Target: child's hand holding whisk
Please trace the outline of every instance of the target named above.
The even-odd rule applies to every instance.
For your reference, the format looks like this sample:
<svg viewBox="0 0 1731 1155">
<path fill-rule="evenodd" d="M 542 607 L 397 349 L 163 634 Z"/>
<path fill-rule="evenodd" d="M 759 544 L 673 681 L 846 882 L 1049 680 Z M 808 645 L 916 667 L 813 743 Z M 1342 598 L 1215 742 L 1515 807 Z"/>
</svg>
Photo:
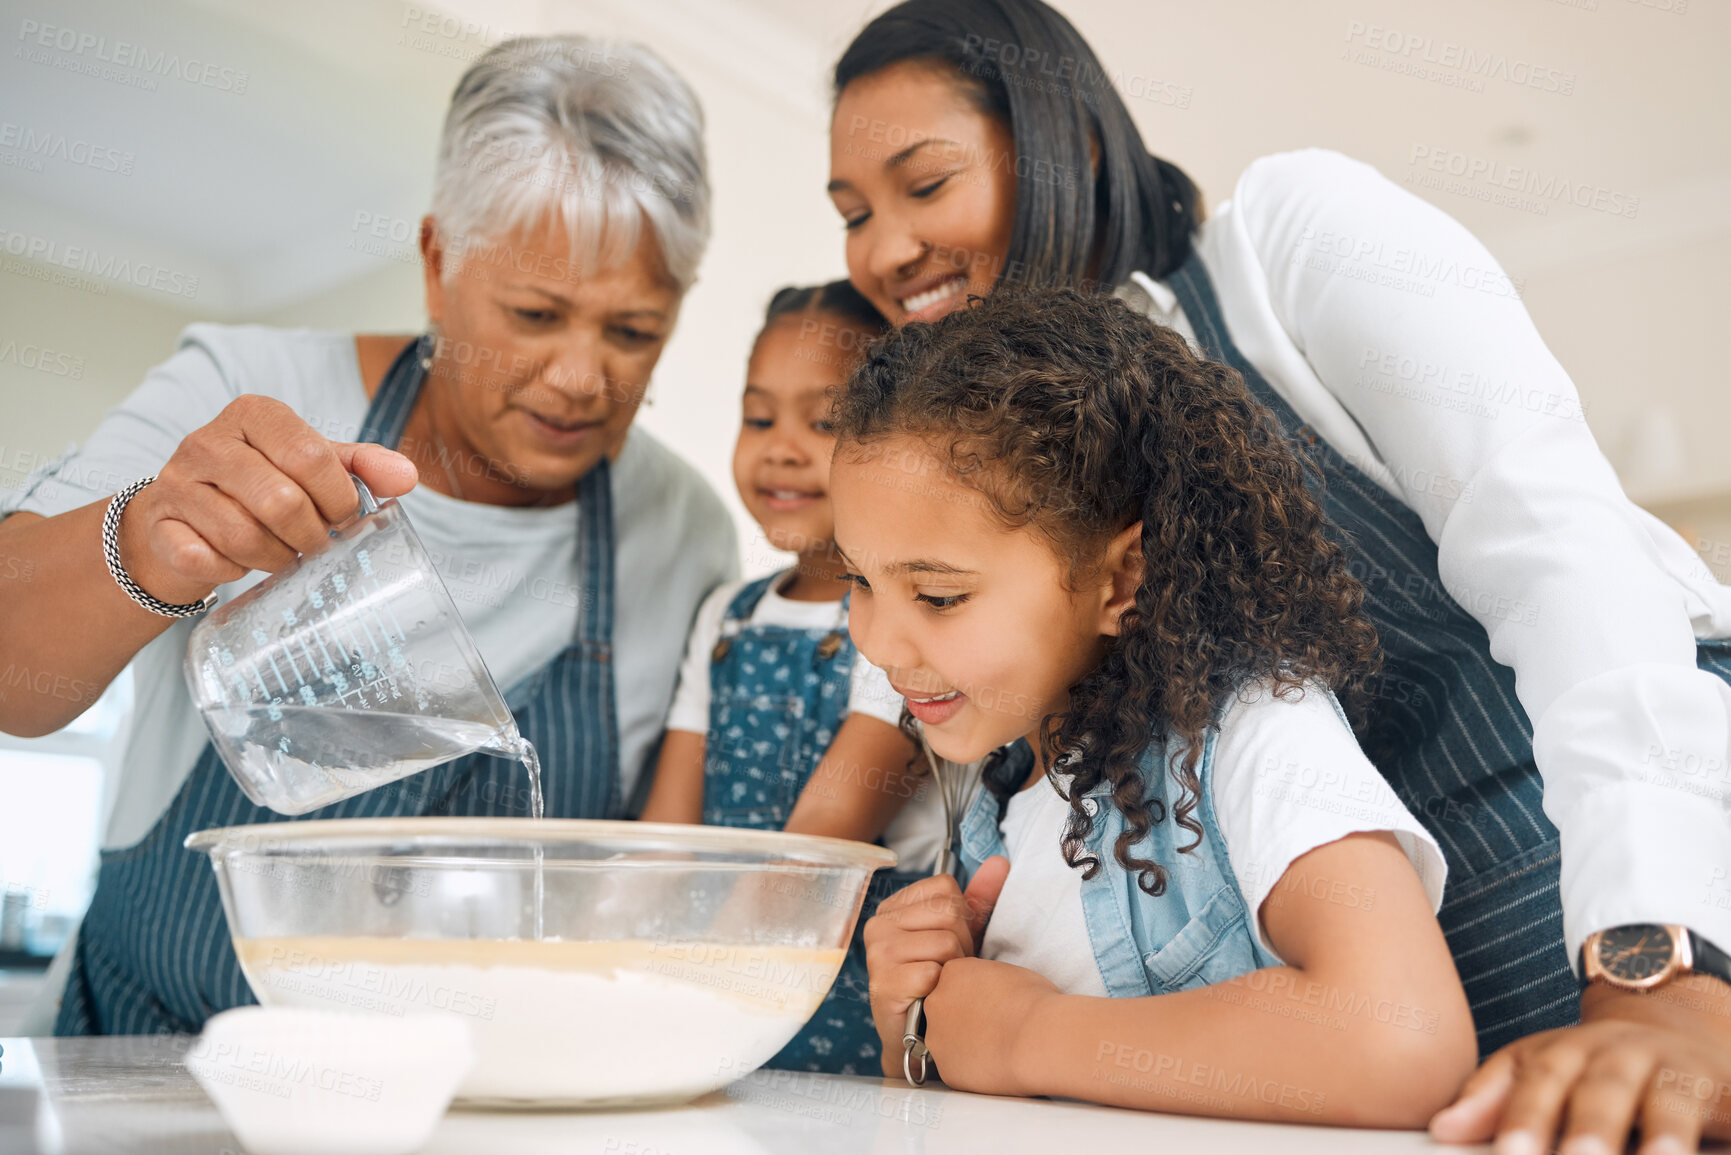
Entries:
<svg viewBox="0 0 1731 1155">
<path fill-rule="evenodd" d="M 903 1034 L 909 1005 L 933 992 L 945 962 L 976 955 L 987 924 L 1011 865 L 1007 858 L 995 856 L 984 861 L 964 892 L 952 875 L 944 874 L 921 880 L 885 899 L 865 929 L 872 1015 L 883 1045 L 885 1074 L 901 1075 Z"/>
</svg>

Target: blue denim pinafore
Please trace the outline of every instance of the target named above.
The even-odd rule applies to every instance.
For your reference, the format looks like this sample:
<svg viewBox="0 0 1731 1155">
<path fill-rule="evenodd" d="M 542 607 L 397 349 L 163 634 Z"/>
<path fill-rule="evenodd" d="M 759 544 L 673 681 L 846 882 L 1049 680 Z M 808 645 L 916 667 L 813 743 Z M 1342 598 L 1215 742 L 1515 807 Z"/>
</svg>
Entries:
<svg viewBox="0 0 1731 1155">
<path fill-rule="evenodd" d="M 706 746 L 703 815 L 704 824 L 775 830 L 782 829 L 807 781 L 832 742 L 847 711 L 855 649 L 846 629 L 846 597 L 837 625 L 828 631 L 750 622 L 750 618 L 764 594 L 790 571 L 784 571 L 745 585 L 727 606 L 710 666 L 710 718 Z"/>
<path fill-rule="evenodd" d="M 1217 818 L 1212 788 L 1212 761 L 1219 730 L 1209 728 L 1196 766 L 1200 792 L 1192 816 L 1203 826 L 1200 844 L 1190 832 L 1170 819 L 1181 793 L 1168 768 L 1185 747 L 1177 739 L 1151 746 L 1138 761 L 1146 802 L 1158 802 L 1167 816 L 1132 847 L 1135 854 L 1159 863 L 1167 872 L 1165 892 L 1156 898 L 1141 890 L 1137 876 L 1117 864 L 1115 846 L 1127 823 L 1111 799 L 1112 783 L 1103 780 L 1082 796 L 1082 806 L 1093 822 L 1083 850 L 1101 864 L 1093 878 L 1080 880 L 1080 895 L 1091 952 L 1109 998 L 1145 997 L 1226 982 L 1281 962 L 1257 940 Z M 1004 808 L 990 790 L 980 790 L 960 823 L 961 880 L 968 881 L 988 857 L 1007 854 L 999 826 Z M 992 770 L 995 780 L 1018 788 L 1034 769 L 1034 754 L 1024 738 L 1004 749 L 1002 764 Z M 1062 847 L 1055 844 L 1035 852 L 1059 855 Z M 1037 782 L 1031 789 L 1052 789 L 1048 782 Z"/>
</svg>

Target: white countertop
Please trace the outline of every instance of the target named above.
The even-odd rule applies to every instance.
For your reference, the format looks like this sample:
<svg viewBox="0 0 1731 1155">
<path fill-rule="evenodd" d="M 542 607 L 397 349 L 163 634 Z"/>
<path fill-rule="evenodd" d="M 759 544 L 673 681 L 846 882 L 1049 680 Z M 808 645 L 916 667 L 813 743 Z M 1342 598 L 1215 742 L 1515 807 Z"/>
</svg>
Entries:
<svg viewBox="0 0 1731 1155">
<path fill-rule="evenodd" d="M 1233 1122 L 1129 1111 L 1064 1101 L 1004 1099 L 931 1088 L 914 1089 L 890 1080 L 760 1071 L 726 1089 L 679 1108 L 620 1112 L 449 1112 L 425 1152 L 492 1155 L 606 1153 L 610 1155 L 891 1155 L 949 1155 L 1086 1152 L 1180 1151 L 1211 1155 L 1346 1155 L 1428 1150 L 1466 1153 L 1489 1148 L 1437 1148 L 1424 1134 Z M 158 1155 L 241 1155 L 241 1148 L 181 1062 L 191 1036 L 121 1036 L 117 1037 L 0 1039 L 0 1151 L 7 1155 L 79 1155 L 147 1150 Z"/>
</svg>

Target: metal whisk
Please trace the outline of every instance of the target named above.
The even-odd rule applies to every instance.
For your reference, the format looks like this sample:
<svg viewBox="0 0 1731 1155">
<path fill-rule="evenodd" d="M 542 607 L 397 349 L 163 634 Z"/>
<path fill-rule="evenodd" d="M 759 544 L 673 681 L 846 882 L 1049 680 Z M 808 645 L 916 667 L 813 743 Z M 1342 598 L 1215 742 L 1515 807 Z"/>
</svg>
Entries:
<svg viewBox="0 0 1731 1155">
<path fill-rule="evenodd" d="M 944 812 L 946 836 L 939 850 L 932 876 L 954 873 L 955 857 L 952 848 L 959 836 L 959 824 L 980 786 L 980 763 L 957 764 L 936 757 L 921 730 L 920 743 L 939 793 Z M 923 1039 L 923 997 L 914 999 L 908 1009 L 904 1024 L 903 1045 L 903 1068 L 905 1080 L 912 1086 L 922 1086 L 928 1074 L 930 1053 Z M 913 1073 L 916 1060 L 918 1064 L 918 1077 Z"/>
</svg>

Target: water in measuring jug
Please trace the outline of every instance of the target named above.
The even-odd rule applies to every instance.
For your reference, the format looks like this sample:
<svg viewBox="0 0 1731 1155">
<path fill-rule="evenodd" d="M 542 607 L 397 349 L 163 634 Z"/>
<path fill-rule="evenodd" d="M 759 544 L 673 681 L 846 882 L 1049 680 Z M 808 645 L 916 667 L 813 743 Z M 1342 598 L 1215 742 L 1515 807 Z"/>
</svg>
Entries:
<svg viewBox="0 0 1731 1155">
<path fill-rule="evenodd" d="M 520 761 L 528 777 L 531 818 L 545 815 L 538 755 L 524 740 L 430 559 L 397 501 L 376 502 L 357 479 L 360 513 L 334 530 L 321 550 L 307 554 L 201 619 L 188 642 L 186 681 L 220 755 L 250 800 L 287 815 L 298 815 L 391 783 L 476 750 Z M 534 919 L 537 938 L 542 928 L 542 863 L 536 846 Z M 413 791 L 419 784 L 407 781 L 395 789 Z"/>
<path fill-rule="evenodd" d="M 408 776 L 478 749 L 505 752 L 513 745 L 530 752 L 517 754 L 528 766 L 533 748 L 512 733 L 507 735 L 485 724 L 440 717 L 307 707 L 264 707 L 256 706 L 215 710 L 208 716 L 211 728 L 232 746 L 248 775 L 276 782 L 276 789 L 295 798 L 303 812 L 325 806 L 364 790 Z M 531 816 L 543 816 L 538 766 L 530 770 Z M 317 751 L 317 762 L 295 754 L 301 751 Z"/>
</svg>

